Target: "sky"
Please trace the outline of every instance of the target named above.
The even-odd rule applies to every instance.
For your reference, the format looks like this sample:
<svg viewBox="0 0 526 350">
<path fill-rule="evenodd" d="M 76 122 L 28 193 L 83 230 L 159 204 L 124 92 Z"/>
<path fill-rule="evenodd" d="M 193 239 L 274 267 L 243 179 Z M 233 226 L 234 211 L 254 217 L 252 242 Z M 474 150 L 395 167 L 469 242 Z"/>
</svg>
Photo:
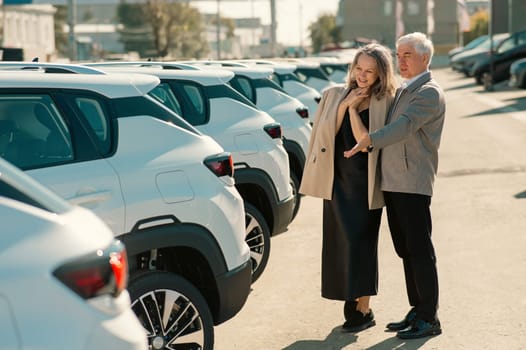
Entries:
<svg viewBox="0 0 526 350">
<path fill-rule="evenodd" d="M 308 28 L 309 24 L 315 21 L 322 14 L 330 13 L 335 15 L 338 8 L 339 0 L 276 0 L 277 42 L 287 45 L 293 45 L 306 44 L 310 42 Z M 269 25 L 271 21 L 270 8 L 270 0 L 220 0 L 219 4 L 219 8 L 221 16 L 234 18 L 253 17 L 260 17 L 262 24 Z M 190 1 L 192 6 L 196 7 L 206 13 L 216 13 L 217 9 L 217 1 Z"/>
</svg>

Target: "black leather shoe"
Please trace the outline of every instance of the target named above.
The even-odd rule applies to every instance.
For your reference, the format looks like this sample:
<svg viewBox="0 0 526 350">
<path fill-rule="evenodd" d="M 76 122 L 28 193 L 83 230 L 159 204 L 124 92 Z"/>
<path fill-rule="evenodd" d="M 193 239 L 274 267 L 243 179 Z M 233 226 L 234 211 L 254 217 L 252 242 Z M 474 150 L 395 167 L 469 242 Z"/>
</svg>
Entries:
<svg viewBox="0 0 526 350">
<path fill-rule="evenodd" d="M 354 310 L 350 318 L 351 319 L 346 320 L 344 324 L 342 325 L 341 332 L 345 333 L 354 332 L 358 332 L 374 326 L 376 325 L 373 313 L 371 309 L 366 315 L 362 314 L 359 310 Z"/>
<path fill-rule="evenodd" d="M 415 319 L 409 327 L 405 329 L 398 332 L 397 337 L 401 339 L 413 339 L 431 336 L 441 334 L 442 332 L 440 323 L 438 319 L 433 322 L 428 322 L 421 319 Z"/>
<path fill-rule="evenodd" d="M 396 322 L 392 322 L 387 324 L 386 327 L 388 331 L 400 331 L 405 329 L 410 326 L 412 322 L 416 317 L 416 311 L 413 307 L 405 317 L 402 321 Z"/>
</svg>

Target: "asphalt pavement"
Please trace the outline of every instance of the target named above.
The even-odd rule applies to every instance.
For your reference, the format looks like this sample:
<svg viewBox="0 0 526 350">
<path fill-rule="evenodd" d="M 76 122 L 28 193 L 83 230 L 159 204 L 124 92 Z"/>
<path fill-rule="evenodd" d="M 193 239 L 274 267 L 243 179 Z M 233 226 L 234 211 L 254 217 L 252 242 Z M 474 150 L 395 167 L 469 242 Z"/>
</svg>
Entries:
<svg viewBox="0 0 526 350">
<path fill-rule="evenodd" d="M 323 299 L 320 295 L 321 200 L 305 196 L 297 217 L 286 232 L 272 238 L 269 263 L 259 280 L 255 282 L 247 302 L 239 314 L 216 329 L 216 350 L 304 350 L 369 349 L 379 350 L 450 349 L 526 349 L 526 111 L 526 90 L 511 89 L 504 84 L 498 84 L 493 92 L 487 92 L 471 78 L 467 78 L 447 68 L 436 68 L 432 73 L 446 91 L 447 108 L 445 125 L 440 152 L 439 171 L 432 200 L 433 234 L 437 254 L 440 288 L 440 306 L 439 315 L 444 334 L 435 337 L 413 340 L 400 340 L 392 333 L 385 332 L 385 324 L 402 318 L 408 310 L 402 265 L 393 248 L 384 214 L 380 233 L 379 252 L 379 294 L 372 298 L 371 305 L 376 317 L 377 326 L 356 334 L 340 333 L 340 327 L 343 322 L 342 302 Z"/>
</svg>

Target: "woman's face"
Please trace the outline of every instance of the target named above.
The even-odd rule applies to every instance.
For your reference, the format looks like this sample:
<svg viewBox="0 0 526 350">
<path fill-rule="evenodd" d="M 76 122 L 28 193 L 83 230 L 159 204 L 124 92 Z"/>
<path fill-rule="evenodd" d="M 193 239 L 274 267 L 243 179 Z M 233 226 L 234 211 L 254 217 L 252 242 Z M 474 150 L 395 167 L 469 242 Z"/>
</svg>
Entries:
<svg viewBox="0 0 526 350">
<path fill-rule="evenodd" d="M 354 68 L 354 72 L 356 80 L 358 87 L 363 88 L 368 88 L 374 84 L 378 78 L 377 67 L 376 60 L 372 57 L 366 54 L 361 54 Z"/>
</svg>

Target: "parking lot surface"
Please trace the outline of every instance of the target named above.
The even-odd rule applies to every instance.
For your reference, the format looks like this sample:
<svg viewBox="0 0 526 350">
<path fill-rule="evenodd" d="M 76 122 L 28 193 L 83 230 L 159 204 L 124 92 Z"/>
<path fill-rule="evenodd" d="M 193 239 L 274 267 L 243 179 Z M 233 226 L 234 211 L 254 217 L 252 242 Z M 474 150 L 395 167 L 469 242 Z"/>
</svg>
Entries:
<svg viewBox="0 0 526 350">
<path fill-rule="evenodd" d="M 514 90 L 500 83 L 492 93 L 475 84 L 473 78 L 467 78 L 445 67 L 432 72 L 446 92 L 447 104 L 446 122 L 440 152 L 440 164 L 432 203 L 433 233 L 437 255 L 441 293 L 439 315 L 444 333 L 436 337 L 404 341 L 384 331 L 385 323 L 401 319 L 408 310 L 402 265 L 393 248 L 384 214 L 380 235 L 379 252 L 379 294 L 371 300 L 378 325 L 357 334 L 341 333 L 339 328 L 343 322 L 342 302 L 321 299 L 320 292 L 321 219 L 322 202 L 318 199 L 305 197 L 297 217 L 286 232 L 272 238 L 271 253 L 267 268 L 259 280 L 254 283 L 246 305 L 236 317 L 216 328 L 216 350 L 254 350 L 417 349 L 526 349 L 526 255 L 524 251 L 526 244 L 526 112 L 526 90 Z"/>
</svg>

